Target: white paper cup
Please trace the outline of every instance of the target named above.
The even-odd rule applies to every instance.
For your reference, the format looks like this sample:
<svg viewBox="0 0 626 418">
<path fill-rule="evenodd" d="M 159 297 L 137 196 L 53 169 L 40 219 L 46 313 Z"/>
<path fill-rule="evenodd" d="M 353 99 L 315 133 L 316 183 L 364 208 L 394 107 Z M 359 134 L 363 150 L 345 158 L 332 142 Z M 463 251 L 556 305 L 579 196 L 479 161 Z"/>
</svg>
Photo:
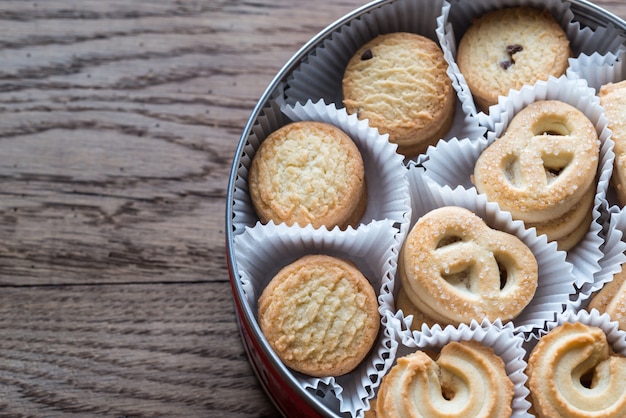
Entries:
<svg viewBox="0 0 626 418">
<path fill-rule="evenodd" d="M 508 125 L 517 113 L 530 103 L 541 100 L 560 100 L 581 110 L 591 121 L 596 128 L 600 142 L 600 158 L 596 178 L 596 192 L 592 214 L 592 222 L 586 235 L 576 246 L 567 252 L 567 259 L 573 266 L 577 279 L 575 284 L 579 288 L 593 281 L 593 276 L 601 270 L 600 261 L 603 257 L 602 214 L 606 206 L 607 193 L 614 160 L 613 145 L 605 116 L 593 89 L 589 88 L 584 80 L 571 80 L 565 77 L 561 77 L 538 83 L 513 92 L 492 109 L 488 117 L 490 129 L 487 134 L 487 139 L 469 140 L 453 140 L 427 152 L 428 160 L 423 163 L 427 174 L 437 182 L 452 187 L 461 186 L 465 188 L 473 188 L 470 178 L 473 173 L 476 161 L 486 147 L 503 135 Z"/>
<path fill-rule="evenodd" d="M 566 252 L 558 251 L 554 242 L 548 243 L 545 234 L 538 237 L 533 229 L 526 229 L 521 221 L 513 220 L 510 213 L 501 211 L 497 204 L 488 201 L 485 195 L 478 195 L 475 189 L 454 188 L 439 185 L 427 176 L 423 168 L 412 165 L 409 170 L 409 179 L 412 198 L 412 211 L 411 228 L 420 217 L 434 209 L 445 206 L 460 206 L 470 210 L 483 219 L 490 228 L 506 232 L 516 236 L 526 244 L 535 256 L 538 266 L 538 284 L 534 297 L 521 314 L 512 320 L 517 333 L 524 334 L 524 338 L 528 339 L 544 328 L 547 322 L 554 320 L 555 313 L 562 313 L 575 291 L 574 284 L 576 280 L 571 263 L 566 262 Z M 396 288 L 400 285 L 397 279 Z"/>
<path fill-rule="evenodd" d="M 308 102 L 306 104 L 283 108 L 284 113 L 275 110 L 272 118 L 267 117 L 268 122 L 260 124 L 258 131 L 249 139 L 250 145 L 239 169 L 240 174 L 235 192 L 235 217 L 236 233 L 241 233 L 247 227 L 253 227 L 259 219 L 254 210 L 248 189 L 247 180 L 248 171 L 255 152 L 264 138 L 281 126 L 290 122 L 308 120 L 321 121 L 335 125 L 349 135 L 358 147 L 363 159 L 368 197 L 367 205 L 360 224 L 366 224 L 374 221 L 387 219 L 395 222 L 401 232 L 405 230 L 410 213 L 408 186 L 402 157 L 395 152 L 397 146 L 388 142 L 387 137 L 379 135 L 378 131 L 369 127 L 366 122 L 358 120 L 355 115 L 347 115 L 344 109 L 337 109 L 320 101 L 316 103 Z"/>
<path fill-rule="evenodd" d="M 390 221 L 373 222 L 358 229 L 338 230 L 315 229 L 311 226 L 303 228 L 289 227 L 284 224 L 276 225 L 271 223 L 250 228 L 235 238 L 235 248 L 239 256 L 238 269 L 246 302 L 256 317 L 258 299 L 266 286 L 281 268 L 307 254 L 324 254 L 352 261 L 370 282 L 378 297 L 382 324 L 378 340 L 367 358 L 353 371 L 340 377 L 315 378 L 295 372 L 291 372 L 302 387 L 313 391 L 322 403 L 326 402 L 335 403 L 339 410 L 355 416 L 364 409 L 375 388 L 388 368 L 392 355 L 390 351 L 394 345 L 386 330 L 385 324 L 386 312 L 394 310 L 392 293 L 399 243 L 397 237 L 398 231 Z"/>
<path fill-rule="evenodd" d="M 512 417 L 532 417 L 527 413 L 530 405 L 527 399 L 529 392 L 526 386 L 527 377 L 524 372 L 527 365 L 525 360 L 526 352 L 523 347 L 524 339 L 515 331 L 512 322 L 504 325 L 499 321 L 491 322 L 487 320 L 479 322 L 474 320 L 467 324 L 461 324 L 457 327 L 449 325 L 444 327 L 437 325 L 430 327 L 423 327 L 421 331 L 410 331 L 404 318 L 400 315 L 393 315 L 389 314 L 388 327 L 392 329 L 391 334 L 399 341 L 394 362 L 399 358 L 419 350 L 430 351 L 438 351 L 447 344 L 453 341 L 476 341 L 493 349 L 495 354 L 503 359 L 507 375 L 514 385 L 514 395 L 512 403 Z"/>
<path fill-rule="evenodd" d="M 564 30 L 569 40 L 573 60 L 582 55 L 587 55 L 599 51 L 606 52 L 619 50 L 624 41 L 622 32 L 612 26 L 600 27 L 593 30 L 579 22 L 570 8 L 569 3 L 556 0 L 547 1 L 541 0 L 484 0 L 479 2 L 459 0 L 448 0 L 444 6 L 443 18 L 441 22 L 442 33 L 440 41 L 450 65 L 458 81 L 455 85 L 459 88 L 458 94 L 464 108 L 472 115 L 476 115 L 483 124 L 487 115 L 476 108 L 469 88 L 455 61 L 457 45 L 473 20 L 491 11 L 509 7 L 525 6 L 543 9 L 547 9 Z M 488 113 L 492 113 L 491 108 Z"/>
</svg>

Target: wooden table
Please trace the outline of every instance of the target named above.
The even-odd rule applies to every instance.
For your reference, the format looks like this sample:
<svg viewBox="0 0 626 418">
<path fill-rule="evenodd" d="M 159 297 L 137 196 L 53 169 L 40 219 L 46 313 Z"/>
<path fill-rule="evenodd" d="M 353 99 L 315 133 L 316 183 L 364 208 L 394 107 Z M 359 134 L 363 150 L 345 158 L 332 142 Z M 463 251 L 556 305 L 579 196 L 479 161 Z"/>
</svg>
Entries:
<svg viewBox="0 0 626 418">
<path fill-rule="evenodd" d="M 227 179 L 238 139 L 256 100 L 289 57 L 318 31 L 365 2 L 353 0 L 294 1 L 290 0 L 246 2 L 217 0 L 65 1 L 0 1 L 0 417 L 137 416 L 200 417 L 266 417 L 278 415 L 253 374 L 238 334 L 226 264 L 224 222 Z M 595 2 L 626 19 L 626 3 L 600 0 Z"/>
</svg>

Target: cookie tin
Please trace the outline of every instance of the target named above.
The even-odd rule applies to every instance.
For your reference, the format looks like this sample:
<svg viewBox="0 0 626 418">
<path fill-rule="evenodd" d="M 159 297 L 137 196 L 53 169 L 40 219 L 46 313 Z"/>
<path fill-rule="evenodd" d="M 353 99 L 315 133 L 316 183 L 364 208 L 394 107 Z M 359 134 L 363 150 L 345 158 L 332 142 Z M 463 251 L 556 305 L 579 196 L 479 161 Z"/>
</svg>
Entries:
<svg viewBox="0 0 626 418">
<path fill-rule="evenodd" d="M 241 135 L 231 167 L 227 192 L 225 224 L 226 228 L 226 258 L 234 300 L 235 312 L 244 347 L 259 381 L 279 411 L 286 417 L 321 417 L 350 416 L 351 414 L 339 412 L 338 402 L 326 399 L 323 403 L 315 388 L 305 388 L 273 353 L 263 336 L 256 319 L 255 307 L 250 304 L 246 294 L 247 289 L 239 270 L 240 253 L 235 249 L 235 237 L 250 225 L 242 225 L 236 215 L 238 210 L 235 196 L 237 189 L 241 189 L 241 170 L 247 163 L 250 136 L 257 130 L 267 129 L 263 126 L 271 123 L 272 113 L 281 113 L 276 104 L 277 98 L 285 98 L 285 83 L 292 78 L 295 71 L 310 58 L 313 53 L 333 36 L 357 20 L 379 8 L 396 3 L 410 3 L 418 0 L 379 0 L 364 5 L 332 23 L 306 43 L 282 68 L 268 86 L 253 109 Z M 565 0 L 577 21 L 581 26 L 593 29 L 610 26 L 622 34 L 626 34 L 626 22 L 611 13 L 587 0 Z M 474 115 L 478 121 L 482 115 Z M 471 0 L 456 0 L 457 3 Z M 503 0 L 502 5 L 511 3 Z M 357 415 L 361 416 L 362 410 Z"/>
</svg>

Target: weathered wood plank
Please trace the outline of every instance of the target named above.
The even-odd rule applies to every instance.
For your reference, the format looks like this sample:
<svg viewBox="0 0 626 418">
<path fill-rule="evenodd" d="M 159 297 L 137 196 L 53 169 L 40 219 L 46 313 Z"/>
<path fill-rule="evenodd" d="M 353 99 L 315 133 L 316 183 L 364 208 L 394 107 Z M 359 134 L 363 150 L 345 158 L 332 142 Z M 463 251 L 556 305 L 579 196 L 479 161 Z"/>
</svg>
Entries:
<svg viewBox="0 0 626 418">
<path fill-rule="evenodd" d="M 232 315 L 232 298 L 228 288 L 219 283 L 208 282 L 200 284 L 162 285 L 142 284 L 138 285 L 25 287 L 0 288 L 0 416 L 47 416 L 51 417 L 84 416 L 228 416 L 249 417 L 270 416 L 275 413 L 265 395 L 258 387 L 255 376 L 241 347 L 240 337 Z M 245 390 L 245 403 L 240 395 Z"/>
<path fill-rule="evenodd" d="M 305 12 L 305 2 L 248 3 L 244 2 L 87 2 L 0 2 L 0 140 L 0 284 L 35 284 L 167 281 L 196 281 L 211 278 L 227 279 L 224 252 L 223 218 L 227 179 L 236 144 L 246 120 L 258 97 L 280 67 L 304 42 L 331 21 L 353 8 L 354 4 L 328 3 L 328 8 Z"/>
</svg>

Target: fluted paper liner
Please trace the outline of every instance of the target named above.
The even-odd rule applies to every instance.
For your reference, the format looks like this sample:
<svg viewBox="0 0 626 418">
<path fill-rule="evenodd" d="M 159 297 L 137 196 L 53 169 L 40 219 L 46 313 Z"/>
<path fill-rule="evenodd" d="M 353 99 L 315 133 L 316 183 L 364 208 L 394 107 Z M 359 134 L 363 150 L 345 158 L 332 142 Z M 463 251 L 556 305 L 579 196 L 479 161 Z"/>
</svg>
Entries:
<svg viewBox="0 0 626 418">
<path fill-rule="evenodd" d="M 238 255 L 238 269 L 245 298 L 252 311 L 256 314 L 258 307 L 257 301 L 266 286 L 281 268 L 307 254 L 325 254 L 349 260 L 355 263 L 359 270 L 368 278 L 378 297 L 380 314 L 383 321 L 377 342 L 369 355 L 358 368 L 344 376 L 319 379 L 292 372 L 298 382 L 305 388 L 314 389 L 313 393 L 321 392 L 320 402 L 329 402 L 336 398 L 341 411 L 355 416 L 364 409 L 380 379 L 387 369 L 393 353 L 389 353 L 394 345 L 386 332 L 384 320 L 386 312 L 393 310 L 393 297 L 392 293 L 399 243 L 397 236 L 398 231 L 390 220 L 373 222 L 358 229 L 349 228 L 345 231 L 334 229 L 330 231 L 323 227 L 315 230 L 312 226 L 303 228 L 289 227 L 284 224 L 276 225 L 271 222 L 266 225 L 258 225 L 235 237 L 235 249 Z"/>
<path fill-rule="evenodd" d="M 491 228 L 515 235 L 526 244 L 535 256 L 538 266 L 538 285 L 533 299 L 519 315 L 512 320 L 516 331 L 524 334 L 526 339 L 543 328 L 547 322 L 554 320 L 556 313 L 562 312 L 569 300 L 571 295 L 575 293 L 574 283 L 576 279 L 571 265 L 565 261 L 566 253 L 557 250 L 555 242 L 549 243 L 544 235 L 538 237 L 533 229 L 525 229 L 522 221 L 513 220 L 509 212 L 501 211 L 497 204 L 488 201 L 485 195 L 479 195 L 475 189 L 453 188 L 437 184 L 426 175 L 423 168 L 412 165 L 409 170 L 409 181 L 411 185 L 412 211 L 411 228 L 420 217 L 434 209 L 446 206 L 460 206 L 472 211 L 484 221 Z M 397 280 L 396 288 L 401 285 Z"/>
<path fill-rule="evenodd" d="M 596 52 L 590 55 L 582 55 L 574 60 L 570 60 L 570 66 L 567 71 L 567 77 L 574 79 L 578 78 L 586 80 L 589 86 L 593 88 L 598 92 L 603 84 L 614 83 L 626 79 L 626 66 L 624 61 L 624 57 L 626 50 L 623 46 L 615 53 L 600 54 Z"/>
<path fill-rule="evenodd" d="M 528 412 L 530 405 L 526 398 L 529 394 L 526 384 L 527 378 L 524 372 L 527 365 L 525 360 L 526 352 L 523 347 L 524 341 L 522 337 L 516 333 L 512 323 L 504 324 L 498 320 L 491 322 L 487 320 L 478 321 L 474 320 L 467 324 L 461 324 L 457 327 L 449 325 L 444 327 L 437 325 L 430 327 L 425 326 L 419 331 L 408 331 L 409 325 L 401 315 L 389 314 L 388 327 L 392 329 L 391 333 L 398 341 L 398 345 L 395 360 L 418 350 L 437 351 L 450 342 L 455 341 L 476 341 L 493 349 L 495 354 L 502 358 L 505 364 L 506 373 L 514 386 L 514 396 L 512 402 L 512 418 L 533 417 Z"/>
<path fill-rule="evenodd" d="M 284 106 L 282 111 L 292 120 L 310 120 L 326 122 L 339 127 L 354 139 L 363 157 L 368 193 L 368 200 L 366 209 L 362 219 L 363 224 L 376 220 L 388 219 L 397 222 L 402 232 L 405 232 L 410 214 L 408 187 L 402 156 L 396 153 L 397 146 L 388 142 L 388 136 L 379 134 L 377 130 L 370 128 L 366 121 L 361 121 L 354 115 L 350 115 L 343 109 L 338 109 L 332 105 L 327 105 L 322 101 L 314 103 L 309 101 L 304 104 L 298 104 L 294 107 Z"/>
<path fill-rule="evenodd" d="M 610 51 L 617 52 L 625 40 L 622 31 L 610 25 L 593 29 L 586 25 L 582 25 L 571 9 L 569 3 L 556 0 L 549 1 L 541 0 L 484 0 L 479 2 L 473 1 L 449 0 L 444 3 L 443 18 L 440 24 L 441 32 L 439 32 L 440 42 L 444 50 L 444 55 L 448 61 L 458 81 L 454 85 L 464 108 L 471 115 L 476 115 L 484 127 L 488 120 L 488 115 L 476 108 L 471 92 L 463 75 L 456 64 L 456 48 L 462 37 L 473 20 L 491 11 L 509 7 L 525 6 L 548 10 L 564 30 L 569 40 L 572 53 L 570 64 L 580 56 L 584 56 L 598 52 L 604 54 Z"/>
<path fill-rule="evenodd" d="M 590 311 L 584 310 L 575 311 L 569 310 L 557 316 L 555 320 L 547 325 L 546 329 L 539 337 L 545 335 L 555 328 L 566 323 L 581 323 L 590 326 L 601 328 L 604 332 L 607 338 L 608 343 L 616 353 L 626 356 L 626 332 L 619 330 L 619 324 L 611 319 L 609 315 L 605 314 L 601 314 L 595 309 Z M 525 348 L 527 352 L 526 360 L 538 342 L 538 339 L 534 339 L 525 343 Z"/>
<path fill-rule="evenodd" d="M 236 234 L 242 233 L 245 228 L 254 226 L 259 219 L 255 212 L 251 201 L 247 182 L 248 170 L 256 150 L 260 144 L 270 133 L 291 121 L 315 120 L 330 123 L 341 129 L 351 137 L 357 146 L 363 158 L 368 197 L 366 209 L 361 219 L 361 225 L 374 221 L 388 219 L 394 221 L 402 229 L 407 222 L 409 209 L 406 174 L 403 164 L 403 158 L 396 152 L 397 146 L 388 142 L 387 137 L 379 135 L 378 131 L 369 127 L 365 121 L 359 121 L 354 115 L 347 115 L 344 109 L 339 109 L 321 102 L 314 103 L 310 102 L 294 107 L 283 107 L 284 113 L 280 112 L 280 107 L 274 102 L 261 119 L 255 130 L 250 136 L 238 174 L 237 185 L 234 195 L 234 207 Z"/>
<path fill-rule="evenodd" d="M 567 252 L 567 261 L 572 264 L 577 278 L 575 283 L 578 289 L 593 281 L 593 276 L 601 270 L 600 261 L 603 256 L 602 250 L 603 242 L 601 219 L 602 211 L 606 204 L 606 197 L 614 160 L 613 145 L 605 116 L 593 89 L 588 87 L 585 80 L 571 80 L 565 77 L 551 79 L 546 82 L 539 82 L 533 86 L 527 86 L 519 91 L 513 93 L 493 108 L 490 115 L 492 130 L 488 131 L 487 138 L 471 141 L 466 139 L 450 141 L 444 146 L 429 150 L 428 159 L 423 165 L 426 169 L 426 173 L 439 183 L 455 187 L 474 188 L 469 177 L 473 174 L 475 162 L 486 147 L 503 135 L 509 123 L 516 114 L 530 103 L 541 100 L 561 100 L 581 110 L 591 121 L 596 128 L 600 142 L 600 156 L 596 179 L 596 192 L 592 214 L 593 221 L 585 237 L 573 248 Z"/>
<path fill-rule="evenodd" d="M 626 262 L 626 212 L 622 210 L 609 213 L 609 218 L 604 225 L 603 235 L 605 236 L 603 248 L 603 256 L 600 261 L 600 269 L 594 276 L 592 282 L 587 283 L 579 289 L 577 296 L 569 305 L 567 309 L 575 311 L 578 309 L 586 307 L 595 293 L 599 291 L 604 285 L 613 280 L 613 276 L 621 270 L 622 264 Z"/>
</svg>

